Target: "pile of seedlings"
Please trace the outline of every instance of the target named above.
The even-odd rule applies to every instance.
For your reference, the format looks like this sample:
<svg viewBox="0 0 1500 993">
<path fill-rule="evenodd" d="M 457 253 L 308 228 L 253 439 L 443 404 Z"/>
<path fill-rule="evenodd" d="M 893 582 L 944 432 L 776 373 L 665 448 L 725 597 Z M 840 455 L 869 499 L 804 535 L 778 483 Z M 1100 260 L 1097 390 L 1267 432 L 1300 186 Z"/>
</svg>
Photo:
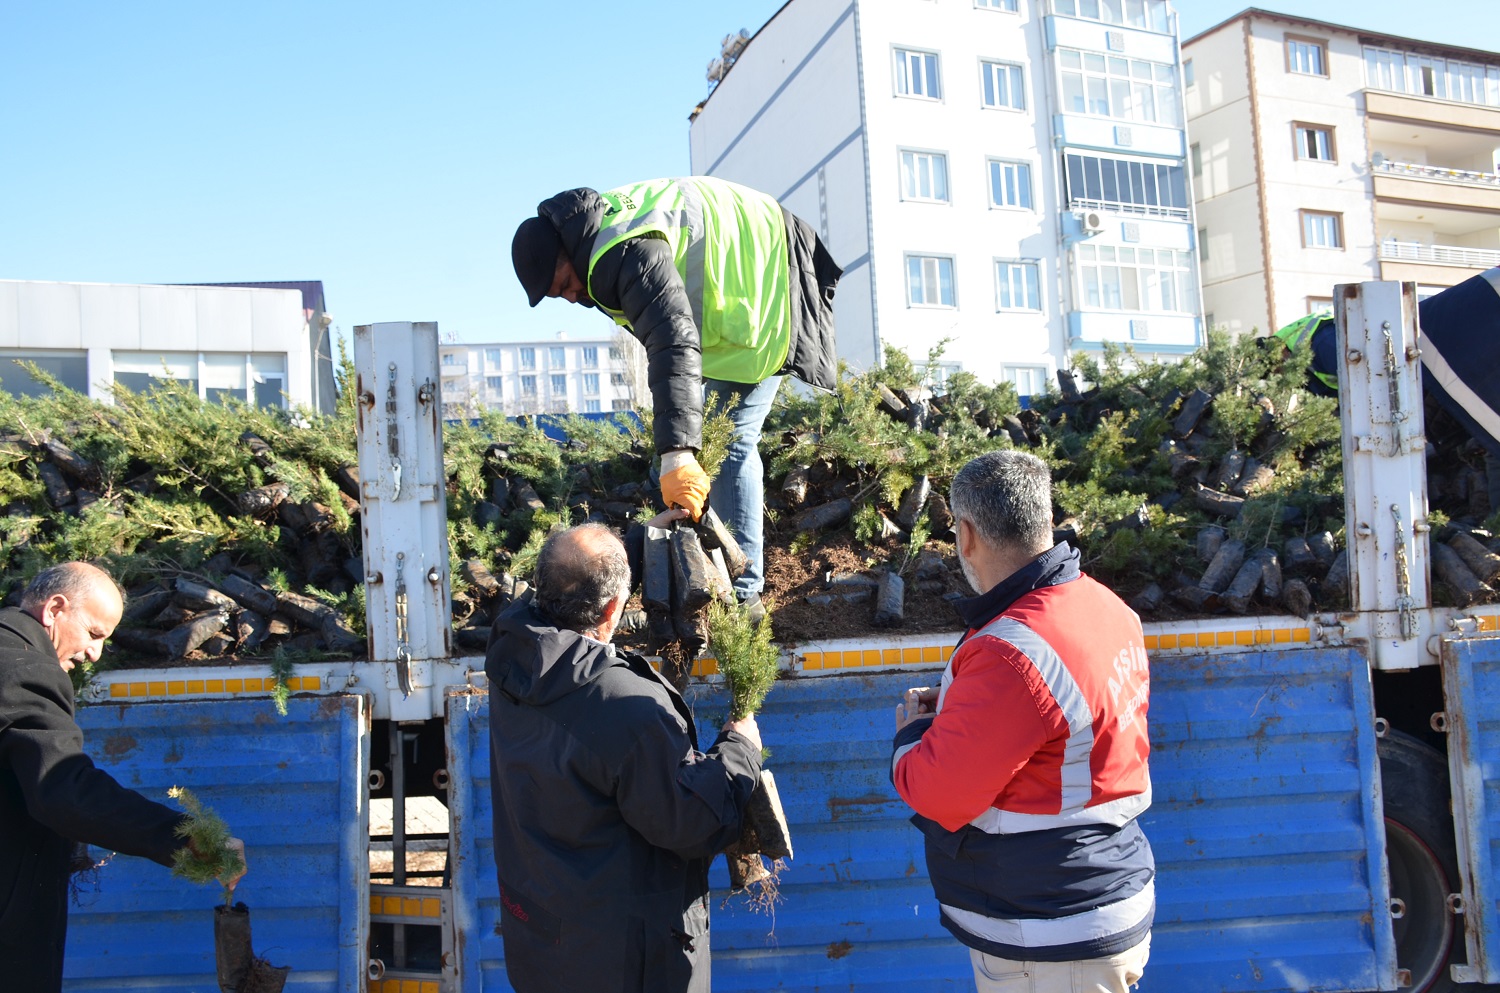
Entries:
<svg viewBox="0 0 1500 993">
<path fill-rule="evenodd" d="M 1010 385 L 989 386 L 963 371 L 935 384 L 941 346 L 919 363 L 890 347 L 884 365 L 860 375 L 843 374 L 834 393 L 813 395 L 784 386 L 765 427 L 768 593 L 777 607 L 777 638 L 794 642 L 879 629 L 948 630 L 958 622 L 944 601 L 967 593 L 952 553 L 952 516 L 944 498 L 955 471 L 980 452 L 1007 447 L 1030 450 L 1053 466 L 1056 534 L 1081 549 L 1085 570 L 1117 590 L 1150 620 L 1225 612 L 1300 613 L 1346 606 L 1348 586 L 1337 401 L 1307 391 L 1305 359 L 1212 333 L 1205 347 L 1174 364 L 1139 363 L 1130 352 L 1110 350 L 1061 373 L 1057 387 L 1023 407 Z M 128 592 L 127 611 L 104 664 L 172 664 L 172 660 L 265 659 L 283 679 L 293 662 L 364 654 L 364 595 L 352 365 L 342 359 L 338 406 L 332 415 L 209 402 L 169 381 L 142 394 L 116 386 L 109 404 L 92 400 L 30 368 L 44 395 L 0 398 L 0 599 L 13 604 L 30 576 L 55 561 L 86 558 L 107 567 Z M 443 430 L 455 639 L 463 651 L 481 651 L 495 613 L 526 587 L 542 539 L 553 528 L 592 519 L 623 530 L 662 511 L 648 414 L 605 421 L 561 417 L 550 433 L 532 420 L 491 413 Z M 1500 571 L 1487 501 L 1482 450 L 1429 404 L 1429 462 L 1437 601 L 1454 605 L 1492 599 Z M 702 592 L 667 610 L 654 586 L 635 625 L 655 647 L 677 636 L 689 658 L 703 645 Z M 716 473 L 734 430 L 727 417 L 711 409 L 705 419 L 702 465 Z"/>
<path fill-rule="evenodd" d="M 765 431 L 777 444 L 768 465 L 768 511 L 774 522 L 771 541 L 804 558 L 836 543 L 829 529 L 851 530 L 864 557 L 858 568 L 816 570 L 780 604 L 781 635 L 816 639 L 829 609 L 862 611 L 866 627 L 906 626 L 902 599 L 922 598 L 922 618 L 939 609 L 932 600 L 968 595 L 950 551 L 952 516 L 944 498 L 955 471 L 975 455 L 997 448 L 1027 449 L 1053 467 L 1055 536 L 1080 548 L 1085 570 L 1119 592 L 1148 620 L 1226 613 L 1294 613 L 1342 609 L 1349 603 L 1338 401 L 1307 391 L 1307 358 L 1214 332 L 1205 347 L 1174 364 L 1140 363 L 1129 351 L 1111 349 L 1059 374 L 1057 387 L 1023 407 L 1009 385 L 986 386 L 967 373 L 952 373 L 939 391 L 904 354 L 888 349 L 887 365 L 858 377 L 845 377 L 834 394 L 808 397 L 784 390 Z M 1486 584 L 1500 569 L 1484 487 L 1482 450 L 1429 405 L 1429 459 L 1437 603 L 1466 604 L 1495 595 Z M 941 367 L 941 347 L 928 356 L 926 370 Z"/>
<path fill-rule="evenodd" d="M 96 561 L 127 590 L 126 613 L 105 654 L 104 665 L 204 664 L 215 660 L 266 659 L 283 682 L 293 663 L 365 654 L 364 589 L 354 411 L 350 400 L 353 369 L 346 359 L 341 365 L 339 404 L 333 415 L 209 402 L 171 382 L 139 394 L 116 386 L 108 404 L 67 389 L 34 367 L 29 370 L 48 391 L 38 396 L 0 396 L 0 599 L 12 606 L 31 577 L 51 563 L 73 559 Z M 481 650 L 493 615 L 524 587 L 543 539 L 554 526 L 593 520 L 623 528 L 660 510 L 648 423 L 625 415 L 610 423 L 562 417 L 553 426 L 493 415 L 445 427 L 444 448 L 455 633 L 460 647 Z M 707 420 L 704 463 L 716 468 L 733 429 L 720 414 Z"/>
</svg>

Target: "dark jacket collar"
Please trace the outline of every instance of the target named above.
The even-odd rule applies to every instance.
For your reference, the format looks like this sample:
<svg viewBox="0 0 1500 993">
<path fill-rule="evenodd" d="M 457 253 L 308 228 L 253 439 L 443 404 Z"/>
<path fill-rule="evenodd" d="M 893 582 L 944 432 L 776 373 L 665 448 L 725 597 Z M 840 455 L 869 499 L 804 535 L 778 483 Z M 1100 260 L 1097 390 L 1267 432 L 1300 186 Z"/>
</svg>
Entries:
<svg viewBox="0 0 1500 993">
<path fill-rule="evenodd" d="M 29 613 L 16 607 L 0 608 L 0 629 L 8 630 L 29 646 L 37 650 L 55 656 L 55 650 L 44 626 Z"/>
<path fill-rule="evenodd" d="M 613 647 L 571 630 L 558 628 L 536 609 L 529 597 L 511 604 L 496 619 L 490 633 L 485 668 L 491 687 L 518 702 L 539 706 L 550 703 L 593 681 L 605 670 L 624 663 L 615 653 Z"/>
<path fill-rule="evenodd" d="M 563 247 L 579 276 L 587 282 L 595 238 L 603 226 L 603 217 L 608 204 L 591 188 L 578 188 L 557 194 L 538 205 L 538 214 L 551 223 L 558 233 Z"/>
<path fill-rule="evenodd" d="M 956 601 L 954 605 L 965 625 L 972 631 L 983 627 L 1013 604 L 1020 597 L 1032 591 L 1073 581 L 1081 576 L 1079 552 L 1065 541 L 1035 558 L 1012 575 L 981 595 Z"/>
</svg>

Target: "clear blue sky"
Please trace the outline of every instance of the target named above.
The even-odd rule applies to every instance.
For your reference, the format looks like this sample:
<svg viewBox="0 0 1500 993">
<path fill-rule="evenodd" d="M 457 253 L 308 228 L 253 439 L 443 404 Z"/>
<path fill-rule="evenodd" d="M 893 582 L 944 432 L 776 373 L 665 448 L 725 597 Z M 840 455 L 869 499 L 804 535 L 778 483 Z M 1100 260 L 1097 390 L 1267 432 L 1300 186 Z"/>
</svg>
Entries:
<svg viewBox="0 0 1500 993">
<path fill-rule="evenodd" d="M 337 326 L 396 320 L 433 320 L 469 341 L 544 336 L 565 329 L 606 334 L 604 318 L 556 303 L 529 310 L 511 271 L 508 248 L 513 227 L 545 197 L 572 186 L 608 186 L 688 172 L 687 115 L 707 91 L 704 70 L 726 32 L 757 29 L 781 6 L 781 0 L 712 0 L 409 2 L 318 0 L 298 2 L 0 2 L 0 278 L 112 282 L 189 282 L 322 279 Z M 1430 40 L 1500 51 L 1500 21 L 1493 0 L 1454 0 L 1415 7 L 1407 0 L 1301 0 L 1269 9 Z M 1244 9 L 1240 0 L 1179 0 L 1180 31 L 1184 39 Z"/>
</svg>

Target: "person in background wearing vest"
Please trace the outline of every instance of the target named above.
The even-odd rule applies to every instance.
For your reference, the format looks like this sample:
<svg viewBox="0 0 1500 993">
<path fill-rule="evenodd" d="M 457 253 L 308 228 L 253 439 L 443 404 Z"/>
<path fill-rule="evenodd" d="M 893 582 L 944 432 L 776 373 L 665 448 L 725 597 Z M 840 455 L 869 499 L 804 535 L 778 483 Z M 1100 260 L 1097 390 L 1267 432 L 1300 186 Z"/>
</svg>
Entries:
<svg viewBox="0 0 1500 993">
<path fill-rule="evenodd" d="M 1268 345 L 1271 340 L 1279 341 L 1287 351 L 1293 353 L 1309 348 L 1312 353 L 1307 372 L 1308 391 L 1317 396 L 1338 397 L 1338 362 L 1334 315 L 1328 311 L 1319 311 L 1288 324 L 1266 340 Z"/>
<path fill-rule="evenodd" d="M 1147 723 L 1149 672 L 1140 620 L 1114 593 L 1079 571 L 1079 553 L 1065 543 L 1053 547 L 1050 470 L 1039 458 L 1014 450 L 980 455 L 957 473 L 950 491 L 960 567 L 979 596 L 956 602 L 969 630 L 953 654 L 938 689 L 911 689 L 897 706 L 892 775 L 897 792 L 914 809 L 943 925 L 969 949 L 977 990 L 1037 993 L 1123 992 L 1140 979 L 1147 961 L 1154 908 L 1154 855 L 1136 819 L 1150 806 Z"/>
<path fill-rule="evenodd" d="M 516 230 L 512 247 L 514 269 L 532 307 L 548 296 L 603 311 L 645 345 L 654 413 L 654 441 L 661 460 L 661 492 L 667 507 L 683 507 L 697 520 L 706 500 L 735 533 L 750 564 L 735 584 L 737 597 L 757 619 L 765 615 L 758 598 L 763 586 L 763 471 L 758 446 L 761 430 L 784 373 L 819 389 L 832 390 L 838 373 L 831 298 L 842 273 L 812 227 L 780 206 L 773 197 L 720 179 L 694 177 L 641 182 L 602 193 L 586 188 L 565 191 L 544 201 Z M 705 390 L 736 425 L 734 440 L 713 486 L 698 463 Z"/>
</svg>

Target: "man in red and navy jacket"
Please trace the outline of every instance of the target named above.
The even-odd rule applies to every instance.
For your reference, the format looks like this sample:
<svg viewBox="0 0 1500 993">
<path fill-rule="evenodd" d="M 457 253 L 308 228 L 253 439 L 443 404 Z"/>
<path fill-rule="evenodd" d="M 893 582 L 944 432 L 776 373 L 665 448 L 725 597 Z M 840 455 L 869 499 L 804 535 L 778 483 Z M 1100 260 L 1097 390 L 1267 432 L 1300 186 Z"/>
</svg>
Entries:
<svg viewBox="0 0 1500 993">
<path fill-rule="evenodd" d="M 1154 859 L 1136 819 L 1150 805 L 1147 722 L 1149 675 L 1140 620 L 1115 594 L 1080 571 L 1078 552 L 1066 544 L 1052 546 L 1050 469 L 1029 454 L 1004 450 L 977 457 L 956 474 L 950 493 L 960 566 L 979 595 L 957 603 L 969 630 L 955 651 L 937 689 L 910 690 L 899 707 L 891 775 L 925 837 L 927 865 L 945 927 L 970 949 L 978 990 L 1121 991 L 1140 979 L 1147 958 L 1154 911 Z"/>
</svg>

